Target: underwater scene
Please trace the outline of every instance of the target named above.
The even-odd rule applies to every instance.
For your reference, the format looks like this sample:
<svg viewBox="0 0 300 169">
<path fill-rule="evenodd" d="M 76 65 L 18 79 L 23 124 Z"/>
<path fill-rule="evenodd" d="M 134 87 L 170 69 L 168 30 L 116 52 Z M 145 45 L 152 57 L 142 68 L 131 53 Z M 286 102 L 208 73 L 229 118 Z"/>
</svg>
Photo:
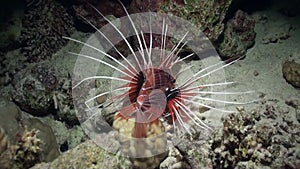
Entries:
<svg viewBox="0 0 300 169">
<path fill-rule="evenodd" d="M 300 169 L 300 0 L 156 0 L 150 1 L 138 0 L 4 0 L 0 8 L 0 169 Z"/>
</svg>

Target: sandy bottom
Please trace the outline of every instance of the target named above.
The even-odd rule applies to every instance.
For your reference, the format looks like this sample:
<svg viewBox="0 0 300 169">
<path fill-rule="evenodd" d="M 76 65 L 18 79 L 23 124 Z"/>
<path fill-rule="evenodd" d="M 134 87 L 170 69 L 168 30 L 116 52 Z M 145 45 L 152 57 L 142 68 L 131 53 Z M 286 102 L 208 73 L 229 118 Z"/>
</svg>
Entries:
<svg viewBox="0 0 300 169">
<path fill-rule="evenodd" d="M 260 101 L 251 104 L 243 105 L 246 109 L 253 109 L 266 104 L 271 104 L 286 107 L 285 101 L 292 99 L 300 99 L 300 90 L 287 83 L 282 74 L 282 64 L 287 60 L 294 60 L 299 62 L 300 58 L 300 16 L 290 17 L 285 16 L 276 11 L 276 7 L 265 11 L 256 12 L 250 15 L 256 20 L 255 32 L 256 31 L 256 37 L 255 44 L 252 48 L 248 50 L 246 58 L 226 68 L 226 80 L 240 82 L 243 84 L 227 88 L 228 90 L 241 91 L 245 91 L 252 90 L 257 92 L 250 95 L 241 95 L 240 98 L 232 98 L 236 101 L 244 100 L 245 101 L 260 99 Z M 207 112 L 206 115 L 209 121 L 210 121 L 214 124 L 219 124 L 222 112 Z M 227 106 L 226 110 L 232 110 L 236 109 L 236 106 Z M 269 42 L 268 39 L 277 39 L 277 42 Z"/>
</svg>

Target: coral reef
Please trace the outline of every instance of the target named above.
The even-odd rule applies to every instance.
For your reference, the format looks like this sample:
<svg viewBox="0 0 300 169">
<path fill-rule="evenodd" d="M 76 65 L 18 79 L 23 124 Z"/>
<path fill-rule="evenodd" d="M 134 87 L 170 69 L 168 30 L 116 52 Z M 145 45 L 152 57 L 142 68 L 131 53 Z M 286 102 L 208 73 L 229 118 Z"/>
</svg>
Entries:
<svg viewBox="0 0 300 169">
<path fill-rule="evenodd" d="M 299 153 L 299 123 L 295 119 L 295 110 L 291 109 L 287 109 L 283 110 L 268 104 L 262 111 L 255 110 L 248 112 L 241 108 L 240 108 L 238 113 L 228 115 L 223 121 L 223 127 L 216 132 L 215 132 L 211 141 L 211 145 L 212 151 L 211 156 L 214 168 L 243 168 L 247 167 L 254 168 L 272 168 L 276 169 L 283 168 L 290 168 L 294 169 L 298 168 L 300 164 Z"/>
<path fill-rule="evenodd" d="M 199 133 L 198 138 L 192 139 L 193 140 L 186 138 L 182 137 L 182 138 L 176 141 L 180 142 L 176 146 L 182 154 L 183 158 L 182 162 L 189 164 L 189 167 L 185 167 L 187 168 L 191 168 L 212 169 L 212 160 L 210 159 L 211 149 L 209 143 L 208 145 L 208 140 L 209 136 L 208 135 L 203 133 Z M 195 137 L 197 137 L 196 134 Z"/>
<path fill-rule="evenodd" d="M 287 61 L 283 63 L 282 68 L 283 77 L 287 80 L 286 81 L 295 87 L 300 88 L 300 63 L 298 63 L 293 60 L 294 61 Z"/>
<path fill-rule="evenodd" d="M 27 58 L 29 62 L 37 62 L 51 57 L 51 55 L 59 50 L 62 46 L 66 44 L 66 40 L 63 39 L 62 36 L 69 36 L 73 30 L 73 21 L 71 16 L 67 12 L 63 5 L 59 1 L 47 0 L 35 0 L 28 2 L 23 21 L 23 29 L 21 33 L 22 50 Z"/>
<path fill-rule="evenodd" d="M 248 14 L 240 10 L 238 10 L 235 14 L 234 18 L 231 19 L 227 22 L 226 27 L 224 31 L 224 37 L 222 41 L 218 47 L 218 51 L 220 55 L 223 59 L 227 59 L 233 57 L 237 57 L 242 56 L 246 54 L 246 50 L 254 44 L 254 42 L 256 34 L 254 30 L 255 22 L 255 20 L 251 18 Z"/>
<path fill-rule="evenodd" d="M 133 0 L 130 6 L 130 10 L 135 13 L 138 12 L 155 11 L 167 13 L 171 13 L 175 15 L 191 22 L 199 28 L 206 34 L 209 39 L 213 41 L 217 40 L 220 35 L 223 31 L 224 27 L 223 21 L 229 6 L 233 0 L 224 0 L 220 1 L 216 0 L 207 1 L 203 0 L 186 0 L 182 1 L 172 0 L 164 1 L 158 0 L 153 2 L 147 1 L 143 1 Z"/>
</svg>

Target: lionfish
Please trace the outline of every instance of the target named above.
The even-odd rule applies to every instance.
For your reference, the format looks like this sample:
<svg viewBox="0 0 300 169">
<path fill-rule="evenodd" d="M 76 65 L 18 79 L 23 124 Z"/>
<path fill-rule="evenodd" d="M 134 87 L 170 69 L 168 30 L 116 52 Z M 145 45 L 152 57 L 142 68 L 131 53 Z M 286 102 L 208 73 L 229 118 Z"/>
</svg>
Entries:
<svg viewBox="0 0 300 169">
<path fill-rule="evenodd" d="M 241 57 L 237 59 L 228 61 L 221 61 L 213 47 L 206 36 L 195 28 L 188 22 L 178 17 L 160 13 L 149 12 L 137 14 L 129 14 L 122 2 L 121 4 L 127 15 L 115 21 L 111 21 L 95 8 L 96 7 L 90 6 L 109 23 L 100 29 L 99 29 L 83 16 L 83 19 L 95 29 L 97 34 L 96 43 L 102 42 L 101 47 L 97 46 L 93 43 L 84 42 L 68 37 L 64 38 L 81 44 L 92 52 L 70 53 L 84 59 L 111 69 L 115 72 L 113 75 L 77 75 L 73 89 L 79 88 L 85 82 L 95 80 L 108 80 L 111 84 L 112 88 L 88 98 L 85 102 L 90 112 L 88 119 L 90 119 L 97 114 L 102 114 L 97 109 L 112 105 L 117 109 L 114 115 L 114 120 L 121 120 L 125 121 L 132 120 L 132 128 L 131 137 L 137 139 L 141 139 L 149 137 L 148 133 L 151 126 L 160 126 L 162 129 L 162 124 L 170 126 L 173 134 L 185 132 L 192 136 L 191 125 L 208 130 L 213 130 L 210 126 L 199 117 L 199 107 L 203 107 L 209 109 L 224 112 L 229 112 L 221 106 L 215 106 L 211 103 L 230 104 L 238 105 L 250 103 L 255 101 L 240 102 L 236 101 L 229 101 L 224 98 L 228 95 L 245 95 L 253 92 L 248 90 L 240 92 L 228 91 L 222 90 L 227 86 L 237 83 L 225 81 L 207 83 L 202 79 L 206 79 L 241 59 Z M 192 72 L 193 64 L 187 65 L 192 60 L 199 60 L 201 57 L 205 67 L 195 72 Z M 126 57 L 115 45 L 123 40 L 131 54 Z M 110 95 L 104 103 L 99 104 L 94 101 L 98 98 L 106 95 Z M 121 60 L 108 53 L 109 49 L 113 49 Z M 81 63 L 83 68 L 79 71 L 84 71 L 93 66 Z M 133 37 L 137 44 L 135 47 L 128 39 L 128 37 Z M 178 41 L 169 49 L 168 45 L 171 40 Z M 224 73 L 215 77 L 219 80 L 224 78 Z M 222 87 L 221 91 L 216 91 L 212 88 Z M 213 62 L 204 62 L 210 58 L 214 58 Z M 121 31 L 120 23 L 126 25 Z M 223 96 L 223 99 L 218 99 L 213 96 Z M 94 102 L 91 107 L 89 102 Z M 121 125 L 125 125 L 124 121 Z"/>
</svg>

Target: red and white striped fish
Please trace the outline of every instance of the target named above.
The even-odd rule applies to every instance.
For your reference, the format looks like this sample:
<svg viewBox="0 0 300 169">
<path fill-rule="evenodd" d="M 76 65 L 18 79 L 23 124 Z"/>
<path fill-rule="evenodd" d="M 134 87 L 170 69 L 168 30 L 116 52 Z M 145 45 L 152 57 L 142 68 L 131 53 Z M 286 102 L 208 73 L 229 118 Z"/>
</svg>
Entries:
<svg viewBox="0 0 300 169">
<path fill-rule="evenodd" d="M 190 23 L 178 17 L 166 14 L 149 12 L 136 14 L 129 14 L 122 4 L 127 16 L 111 21 L 100 13 L 97 9 L 92 6 L 108 23 L 108 24 L 99 29 L 86 19 L 82 18 L 96 30 L 95 36 L 96 42 L 101 43 L 101 48 L 91 41 L 85 42 L 68 37 L 63 37 L 83 45 L 87 49 L 94 51 L 95 55 L 88 52 L 75 53 L 71 53 L 86 61 L 91 61 L 116 72 L 110 75 L 99 74 L 93 75 L 86 75 L 82 71 L 89 71 L 89 69 L 97 69 L 94 73 L 99 72 L 97 68 L 90 67 L 86 64 L 80 63 L 78 71 L 75 70 L 73 91 L 73 96 L 77 98 L 75 90 L 88 81 L 102 80 L 110 82 L 112 87 L 108 90 L 95 95 L 85 100 L 86 105 L 105 95 L 111 95 L 104 103 L 90 106 L 90 112 L 87 118 L 83 120 L 84 122 L 102 112 L 97 109 L 112 105 L 117 109 L 115 119 L 133 120 L 133 125 L 131 137 L 137 139 L 141 139 L 149 137 L 148 133 L 150 128 L 154 125 L 161 126 L 162 124 L 172 126 L 172 134 L 176 134 L 186 132 L 192 136 L 191 125 L 208 130 L 213 129 L 199 117 L 199 107 L 204 107 L 213 110 L 224 112 L 230 112 L 224 108 L 223 104 L 232 104 L 236 105 L 252 103 L 256 100 L 242 102 L 225 100 L 227 95 L 244 95 L 252 93 L 254 91 L 227 92 L 224 88 L 229 85 L 235 84 L 237 82 L 226 82 L 225 75 L 223 69 L 240 60 L 240 58 L 228 62 L 220 60 L 213 46 L 205 35 Z M 125 57 L 116 46 L 122 40 L 131 54 Z M 116 58 L 107 52 L 113 48 L 118 56 Z M 134 37 L 136 45 L 132 45 L 132 41 L 128 40 L 129 37 Z M 198 69 L 194 72 L 191 70 L 198 65 Z M 215 80 L 207 80 L 213 76 Z M 220 95 L 222 99 L 218 99 Z M 171 48 L 168 47 L 173 44 Z"/>
</svg>

